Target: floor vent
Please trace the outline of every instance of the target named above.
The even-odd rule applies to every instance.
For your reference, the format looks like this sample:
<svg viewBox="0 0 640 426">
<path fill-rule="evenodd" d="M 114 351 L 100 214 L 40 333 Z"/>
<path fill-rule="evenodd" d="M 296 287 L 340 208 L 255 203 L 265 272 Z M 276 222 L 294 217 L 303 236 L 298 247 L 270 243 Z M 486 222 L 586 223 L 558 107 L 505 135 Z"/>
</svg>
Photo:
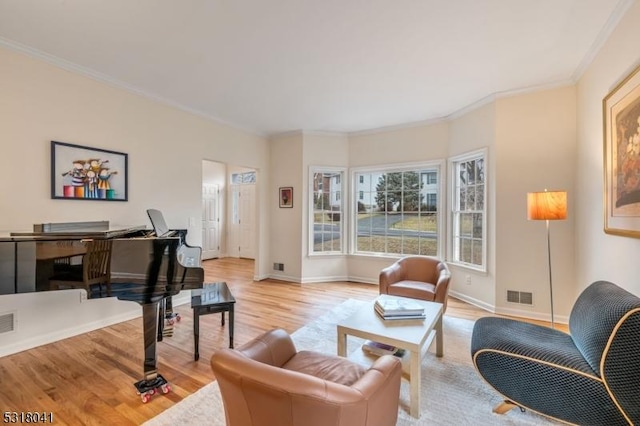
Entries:
<svg viewBox="0 0 640 426">
<path fill-rule="evenodd" d="M 514 303 L 529 305 L 533 305 L 533 297 L 531 292 L 521 292 L 519 291 L 507 290 L 507 302 Z"/>
<path fill-rule="evenodd" d="M 15 330 L 15 317 L 14 313 L 6 313 L 4 314 L 0 314 L 0 334 L 10 332 Z"/>
</svg>

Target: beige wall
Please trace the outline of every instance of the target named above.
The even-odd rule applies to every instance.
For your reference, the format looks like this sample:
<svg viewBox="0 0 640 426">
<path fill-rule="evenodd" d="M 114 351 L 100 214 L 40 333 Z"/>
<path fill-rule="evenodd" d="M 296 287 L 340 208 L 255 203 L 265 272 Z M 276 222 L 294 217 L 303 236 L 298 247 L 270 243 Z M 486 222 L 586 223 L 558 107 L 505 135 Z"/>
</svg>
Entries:
<svg viewBox="0 0 640 426">
<path fill-rule="evenodd" d="M 278 137 L 270 140 L 271 156 L 270 166 L 272 178 L 269 189 L 271 196 L 268 204 L 271 212 L 269 249 L 271 254 L 271 263 L 269 267 L 269 274 L 273 277 L 287 281 L 300 282 L 302 275 L 302 259 L 306 252 L 302 243 L 303 235 L 307 230 L 302 228 L 306 222 L 303 215 L 304 208 L 303 169 L 302 163 L 303 155 L 303 135 L 300 131 Z M 279 187 L 293 187 L 293 208 L 279 208 Z M 284 271 L 274 271 L 273 262 L 284 263 Z"/>
<path fill-rule="evenodd" d="M 0 139 L 3 148 L 0 157 L 0 229 L 7 231 L 31 229 L 33 223 L 64 221 L 108 220 L 119 225 L 150 225 L 145 210 L 151 207 L 162 209 L 171 228 L 189 228 L 188 241 L 193 244 L 200 244 L 202 160 L 206 159 L 249 166 L 264 171 L 262 178 L 268 181 L 268 144 L 264 138 L 190 114 L 9 50 L 0 47 Z M 110 300 L 85 302 L 81 306 L 77 292 L 62 292 L 53 297 L 48 293 L 0 297 L 0 312 L 17 311 L 18 331 L 0 335 L 0 348 L 4 351 L 17 351 L 24 345 L 42 343 L 86 331 L 139 314 L 141 309 L 134 304 Z M 50 140 L 66 142 L 124 152 L 129 154 L 129 202 L 50 200 Z M 265 268 L 267 254 L 257 261 L 257 275 Z M 259 224 L 263 241 L 268 241 L 268 226 Z M 259 218 L 268 221 L 268 212 Z M 266 195 L 259 193 L 262 202 Z"/>
<path fill-rule="evenodd" d="M 640 39 L 640 3 L 635 2 L 623 18 L 579 81 L 577 87 L 578 123 L 577 127 L 578 143 L 577 151 L 576 204 L 576 236 L 575 245 L 577 252 L 576 272 L 577 280 L 576 292 L 580 291 L 593 281 L 602 279 L 612 281 L 640 296 L 640 263 L 637 258 L 640 251 L 640 239 L 609 235 L 604 233 L 603 210 L 603 129 L 602 102 L 605 96 L 640 63 L 640 51 L 637 44 Z"/>
<path fill-rule="evenodd" d="M 574 226 L 577 213 L 573 200 L 577 197 L 574 190 L 576 138 L 576 89 L 571 86 L 498 99 L 496 103 L 495 183 L 496 239 L 495 249 L 496 263 L 496 312 L 508 314 L 524 315 L 535 318 L 550 319 L 550 303 L 548 267 L 548 257 L 545 221 L 527 221 L 526 198 L 527 192 L 558 189 L 568 191 L 568 219 L 563 221 L 551 221 L 550 226 L 555 320 L 566 321 L 574 300 L 575 277 L 574 256 Z M 532 292 L 534 307 L 506 302 L 506 290 Z"/>
<path fill-rule="evenodd" d="M 495 207 L 496 191 L 495 193 L 496 181 L 495 142 L 496 110 L 494 101 L 489 103 L 452 120 L 450 126 L 450 136 L 447 157 L 456 156 L 482 149 L 486 149 L 487 205 L 487 269 L 486 273 L 479 272 L 466 268 L 451 266 L 451 294 L 485 309 L 493 310 L 495 305 L 495 289 L 496 253 L 495 236 L 497 229 L 495 222 L 496 212 Z M 451 235 L 451 225 L 449 216 L 448 231 L 449 238 Z M 451 248 L 448 248 L 447 260 L 451 258 Z M 450 179 L 451 170 L 448 170 L 447 179 Z M 451 208 L 451 199 L 448 203 L 449 211 Z"/>
</svg>

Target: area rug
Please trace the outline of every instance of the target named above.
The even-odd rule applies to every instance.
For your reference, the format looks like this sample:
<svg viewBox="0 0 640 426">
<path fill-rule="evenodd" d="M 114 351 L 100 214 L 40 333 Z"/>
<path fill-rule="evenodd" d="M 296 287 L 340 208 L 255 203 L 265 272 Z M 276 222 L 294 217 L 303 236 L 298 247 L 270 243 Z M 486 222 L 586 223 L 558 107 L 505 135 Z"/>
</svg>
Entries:
<svg viewBox="0 0 640 426">
<path fill-rule="evenodd" d="M 556 424 L 539 415 L 527 411 L 523 412 L 516 408 L 503 415 L 494 414 L 491 409 L 501 401 L 501 397 L 485 383 L 473 367 L 470 355 L 470 344 L 473 322 L 445 315 L 443 320 L 444 338 L 444 356 L 440 358 L 435 357 L 435 343 L 422 360 L 421 416 L 418 420 L 409 415 L 409 384 L 406 380 L 402 381 L 397 425 L 551 425 Z M 218 384 L 214 381 L 147 422 L 144 426 L 187 425 L 225 425 L 224 412 Z M 296 348 L 336 354 L 336 322 L 350 315 L 366 302 L 349 299 L 315 321 L 295 331 L 292 335 Z M 348 336 L 348 352 L 361 351 L 362 340 Z"/>
</svg>

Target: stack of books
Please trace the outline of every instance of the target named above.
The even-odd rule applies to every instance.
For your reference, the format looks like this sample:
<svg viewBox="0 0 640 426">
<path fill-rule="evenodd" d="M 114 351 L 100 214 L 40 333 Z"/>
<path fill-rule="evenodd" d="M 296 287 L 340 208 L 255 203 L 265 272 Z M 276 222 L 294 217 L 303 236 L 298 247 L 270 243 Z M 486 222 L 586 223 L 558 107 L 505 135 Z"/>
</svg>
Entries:
<svg viewBox="0 0 640 426">
<path fill-rule="evenodd" d="M 425 315 L 423 306 L 417 302 L 409 299 L 402 299 L 386 295 L 379 295 L 374 304 L 374 308 L 377 314 L 385 320 L 424 319 Z"/>
</svg>

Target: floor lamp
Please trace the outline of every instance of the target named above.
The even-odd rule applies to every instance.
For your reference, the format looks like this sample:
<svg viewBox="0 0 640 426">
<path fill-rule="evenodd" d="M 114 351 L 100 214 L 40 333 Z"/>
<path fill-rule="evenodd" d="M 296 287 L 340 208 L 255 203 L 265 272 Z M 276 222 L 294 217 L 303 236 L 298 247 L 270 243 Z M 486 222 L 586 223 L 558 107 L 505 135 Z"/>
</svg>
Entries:
<svg viewBox="0 0 640 426">
<path fill-rule="evenodd" d="M 527 196 L 528 220 L 545 220 L 546 224 L 548 261 L 549 281 L 551 312 L 551 326 L 555 329 L 554 320 L 552 274 L 551 263 L 551 256 L 549 222 L 551 220 L 562 220 L 566 219 L 567 211 L 567 195 L 566 191 L 547 191 L 546 188 L 544 192 L 530 192 Z"/>
</svg>

